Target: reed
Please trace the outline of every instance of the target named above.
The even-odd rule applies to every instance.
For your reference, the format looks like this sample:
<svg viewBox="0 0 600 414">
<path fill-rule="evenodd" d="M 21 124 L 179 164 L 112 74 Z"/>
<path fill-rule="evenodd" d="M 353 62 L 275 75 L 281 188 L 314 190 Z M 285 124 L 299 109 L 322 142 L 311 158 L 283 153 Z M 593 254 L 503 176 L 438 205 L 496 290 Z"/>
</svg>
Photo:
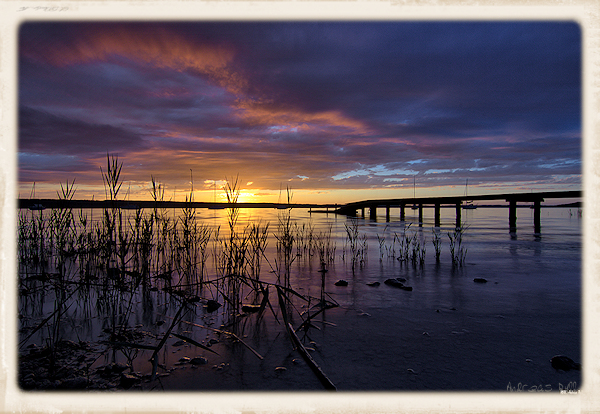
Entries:
<svg viewBox="0 0 600 414">
<path fill-rule="evenodd" d="M 408 223 L 410 224 L 403 226 L 403 231 L 401 236 L 396 236 L 396 238 L 400 240 L 399 245 L 399 254 L 398 261 L 405 263 L 409 261 L 410 248 L 412 240 L 412 236 L 407 235 L 407 231 L 410 227 L 412 223 Z"/>
<path fill-rule="evenodd" d="M 259 221 L 259 223 L 249 225 L 248 229 L 250 246 L 249 274 L 252 280 L 253 286 L 256 291 L 260 290 L 260 283 L 259 285 L 262 259 L 265 253 L 268 242 L 268 236 L 269 222 L 263 225 Z"/>
<path fill-rule="evenodd" d="M 441 243 L 442 243 L 441 239 L 441 234 L 439 230 L 439 228 L 432 228 L 432 243 L 434 247 L 435 253 L 436 263 L 440 263 L 441 249 Z"/>
<path fill-rule="evenodd" d="M 278 283 L 282 283 L 288 287 L 291 270 L 291 266 L 296 257 L 292 255 L 295 243 L 294 226 L 291 216 L 290 208 L 286 210 L 278 214 L 277 233 L 273 234 L 277 241 L 276 246 L 277 248 L 278 260 L 276 260 Z M 288 186 L 287 193 L 288 206 L 291 204 L 292 196 L 291 191 Z M 281 279 L 283 275 L 283 282 Z"/>
<path fill-rule="evenodd" d="M 378 234 L 376 234 L 378 242 L 379 247 L 379 251 L 380 255 L 379 257 L 380 261 L 383 260 L 386 249 L 385 241 L 386 239 L 385 234 L 385 230 L 387 229 L 387 225 L 386 228 L 384 230 L 383 235 L 381 236 Z"/>
<path fill-rule="evenodd" d="M 466 256 L 467 250 L 462 244 L 462 241 L 464 233 L 467 229 L 464 227 L 459 227 L 454 230 L 454 232 L 448 232 L 448 237 L 450 241 L 449 249 L 453 266 L 463 267 Z"/>
<path fill-rule="evenodd" d="M 117 157 L 107 154 L 106 167 L 100 168 L 107 199 L 114 202 L 94 220 L 81 210 L 77 217 L 70 208 L 60 208 L 44 213 L 20 213 L 18 226 L 21 299 L 19 306 L 27 319 L 39 311 L 38 321 L 44 312 L 51 313 L 35 331 L 52 352 L 69 328 L 78 339 L 80 334 L 75 324 L 75 315 L 79 312 L 85 315 L 87 325 L 94 319 L 102 322 L 102 329 L 108 336 L 103 356 L 112 361 L 124 358 L 132 371 L 134 362 L 141 360 L 142 350 L 153 350 L 153 363 L 158 364 L 159 351 L 163 352 L 167 336 L 188 317 L 193 318 L 204 315 L 203 308 L 195 305 L 207 297 L 225 301 L 224 313 L 228 323 L 237 324 L 242 318 L 243 300 L 261 304 L 259 314 L 269 308 L 276 319 L 284 316 L 290 324 L 299 316 L 301 328 L 312 328 L 311 319 L 337 304 L 325 290 L 325 271 L 335 262 L 336 250 L 331 227 L 317 234 L 311 222 L 301 228 L 293 221 L 290 208 L 278 213 L 276 230 L 272 233 L 270 223 L 239 224 L 239 178 L 227 182 L 225 190 L 229 204 L 227 227 L 214 229 L 202 223 L 193 207 L 193 186 L 180 215 L 171 218 L 159 204 L 164 198 L 164 187 L 152 176 L 150 192 L 155 204 L 151 212 L 124 210 L 117 206 L 122 185 L 122 164 Z M 309 258 L 317 254 L 322 273 L 322 287 L 319 299 L 301 294 L 290 285 L 291 265 L 299 254 Z M 136 343 L 134 323 L 150 324 L 155 317 L 156 299 L 165 307 L 177 312 L 165 335 L 156 337 L 156 345 Z M 359 233 L 356 222 L 353 228 L 353 266 L 366 261 L 367 237 Z M 75 182 L 67 181 L 58 194 L 60 200 L 71 200 L 75 193 Z M 267 258 L 267 243 L 271 235 L 276 239 L 277 256 L 274 263 Z M 261 275 L 263 262 L 268 263 L 277 279 L 274 283 Z M 319 306 L 303 315 L 297 308 L 318 299 Z M 214 278 L 206 264 L 212 243 L 215 262 Z M 33 270 L 44 270 L 32 280 L 26 278 Z M 269 293 L 275 290 L 279 299 L 272 303 Z M 57 360 L 53 353 L 51 367 L 55 371 Z M 291 205 L 292 194 L 288 187 L 288 205 Z M 50 262 L 44 266 L 44 257 L 50 258 Z M 190 337 L 183 335 L 192 343 L 198 343 Z M 51 301 L 50 306 L 44 306 L 44 300 Z M 23 345 L 32 338 L 26 335 Z M 143 316 L 138 313 L 141 302 Z"/>
<path fill-rule="evenodd" d="M 346 222 L 345 227 L 347 238 L 345 239 L 350 250 L 351 261 L 351 265 L 353 272 L 357 264 L 361 267 L 365 264 L 367 251 L 368 250 L 367 237 L 364 233 L 362 236 L 359 232 L 358 220 L 352 219 L 349 226 Z"/>
<path fill-rule="evenodd" d="M 418 264 L 423 265 L 425 261 L 426 249 L 424 239 L 422 242 L 419 238 L 419 234 L 416 232 L 412 235 L 410 246 L 411 244 L 411 260 L 414 267 Z"/>
<path fill-rule="evenodd" d="M 332 238 L 332 225 L 329 225 L 328 229 L 324 232 L 319 232 L 314 239 L 315 249 L 317 250 L 319 257 L 319 261 L 322 265 L 325 264 L 333 264 L 335 260 L 336 249 L 336 245 Z"/>
<path fill-rule="evenodd" d="M 55 240 L 54 245 L 56 252 L 57 267 L 59 274 L 64 275 L 67 257 L 72 257 L 74 249 L 73 245 L 75 232 L 73 210 L 66 207 L 63 203 L 72 199 L 75 193 L 74 180 L 71 184 L 67 181 L 65 187 L 61 182 L 61 192 L 56 191 L 60 201 L 61 208 L 51 210 L 50 223 L 53 241 Z"/>
<path fill-rule="evenodd" d="M 120 178 L 121 171 L 123 162 L 119 163 L 118 156 L 110 156 L 107 152 L 107 170 L 105 171 L 100 167 L 105 189 L 105 193 L 108 199 L 112 201 L 118 200 L 116 199 L 123 183 Z"/>
</svg>

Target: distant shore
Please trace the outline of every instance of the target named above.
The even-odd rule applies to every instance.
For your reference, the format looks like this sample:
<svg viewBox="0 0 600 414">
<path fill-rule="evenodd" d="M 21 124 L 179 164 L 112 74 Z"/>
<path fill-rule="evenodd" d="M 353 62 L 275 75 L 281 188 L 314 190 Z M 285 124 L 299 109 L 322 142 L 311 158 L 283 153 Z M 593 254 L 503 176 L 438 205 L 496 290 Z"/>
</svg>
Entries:
<svg viewBox="0 0 600 414">
<path fill-rule="evenodd" d="M 214 209 L 230 208 L 232 205 L 228 203 L 202 202 L 166 201 L 162 201 L 156 202 L 151 200 L 137 201 L 119 200 L 115 201 L 105 200 L 69 200 L 47 199 L 18 199 L 18 208 L 25 209 L 40 205 L 46 208 L 110 208 L 112 207 L 126 209 L 177 208 L 182 208 L 186 207 Z M 278 203 L 263 203 L 241 202 L 234 205 L 238 208 L 272 208 L 276 209 L 293 208 L 299 208 L 320 209 L 313 212 L 327 212 L 331 209 L 335 209 L 342 206 L 342 204 Z M 574 202 L 574 203 L 554 205 L 542 205 L 543 208 L 556 207 L 582 208 L 582 202 Z M 491 208 L 504 208 L 508 205 L 477 205 L 478 207 Z M 528 205 L 518 205 L 519 209 L 529 207 Z"/>
<path fill-rule="evenodd" d="M 229 208 L 233 206 L 229 203 L 201 202 L 170 201 L 136 200 L 118 200 L 114 201 L 108 200 L 69 200 L 47 199 L 18 199 L 18 208 L 23 209 L 41 205 L 46 208 L 113 208 L 132 209 L 171 208 L 182 208 L 186 207 L 199 208 Z M 291 204 L 285 203 L 265 203 L 237 202 L 234 207 L 241 208 L 273 208 L 277 209 L 292 208 L 303 208 L 334 209 L 340 206 L 339 204 L 311 204 L 295 203 Z"/>
</svg>

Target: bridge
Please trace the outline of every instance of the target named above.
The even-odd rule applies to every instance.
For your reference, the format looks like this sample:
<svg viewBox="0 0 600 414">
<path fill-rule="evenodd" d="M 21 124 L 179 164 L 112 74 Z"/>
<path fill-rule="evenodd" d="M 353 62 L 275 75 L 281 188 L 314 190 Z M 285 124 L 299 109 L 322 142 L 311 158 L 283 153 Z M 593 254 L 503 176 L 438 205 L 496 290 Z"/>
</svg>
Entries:
<svg viewBox="0 0 600 414">
<path fill-rule="evenodd" d="M 390 208 L 400 208 L 400 220 L 405 221 L 405 206 L 410 206 L 414 209 L 418 209 L 420 226 L 423 221 L 423 207 L 434 207 L 434 219 L 436 228 L 440 226 L 440 209 L 442 205 L 454 206 L 456 210 L 456 227 L 461 227 L 461 210 L 468 207 L 462 202 L 502 200 L 508 203 L 509 211 L 509 227 L 511 232 L 516 231 L 517 210 L 517 203 L 522 202 L 533 203 L 535 233 L 540 233 L 541 223 L 541 203 L 547 199 L 582 198 L 582 191 L 554 191 L 550 192 L 524 193 L 517 193 L 448 197 L 419 197 L 396 199 L 368 200 L 349 203 L 338 208 L 335 213 L 356 217 L 360 209 L 365 218 L 365 209 L 369 209 L 369 218 L 375 221 L 377 208 L 386 208 L 386 221 L 390 221 Z"/>
</svg>

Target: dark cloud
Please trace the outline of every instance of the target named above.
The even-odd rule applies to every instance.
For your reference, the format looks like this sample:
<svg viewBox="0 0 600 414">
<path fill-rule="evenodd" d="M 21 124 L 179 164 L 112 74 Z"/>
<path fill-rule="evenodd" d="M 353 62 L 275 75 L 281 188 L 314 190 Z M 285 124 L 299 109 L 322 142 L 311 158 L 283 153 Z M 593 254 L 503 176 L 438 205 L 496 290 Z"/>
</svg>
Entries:
<svg viewBox="0 0 600 414">
<path fill-rule="evenodd" d="M 105 152 L 117 153 L 130 164 L 132 178 L 140 180 L 162 173 L 166 179 L 181 180 L 193 166 L 206 177 L 223 178 L 223 171 L 240 172 L 258 185 L 276 187 L 288 179 L 300 187 L 317 189 L 402 185 L 415 173 L 431 184 L 458 184 L 467 176 L 490 185 L 499 181 L 551 181 L 556 174 L 579 176 L 581 169 L 581 31 L 576 23 L 555 22 L 279 22 L 25 23 L 19 33 L 19 142 L 22 177 L 30 177 L 36 170 L 70 172 L 98 167 Z"/>
<path fill-rule="evenodd" d="M 114 126 L 103 124 L 93 124 L 58 116 L 45 112 L 26 107 L 20 107 L 19 114 L 19 146 L 21 152 L 44 154 L 65 154 L 81 156 L 112 152 L 126 152 L 132 147 L 139 147 L 143 146 L 142 140 L 139 135 Z"/>
</svg>

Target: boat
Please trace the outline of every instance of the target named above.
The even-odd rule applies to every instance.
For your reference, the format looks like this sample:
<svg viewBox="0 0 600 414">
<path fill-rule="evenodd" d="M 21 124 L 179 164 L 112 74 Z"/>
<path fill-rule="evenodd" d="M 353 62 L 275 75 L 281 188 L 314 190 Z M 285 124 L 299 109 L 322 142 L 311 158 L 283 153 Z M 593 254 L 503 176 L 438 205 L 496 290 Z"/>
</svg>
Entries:
<svg viewBox="0 0 600 414">
<path fill-rule="evenodd" d="M 278 201 L 274 208 L 280 210 L 291 209 L 291 198 L 292 198 L 289 186 L 287 187 L 286 187 L 288 203 L 281 203 L 281 200 L 282 188 L 280 183 L 280 189 Z"/>
<path fill-rule="evenodd" d="M 141 209 L 138 205 L 133 203 L 129 201 L 131 185 L 129 182 L 129 186 L 125 197 L 125 203 L 120 206 L 121 209 L 126 210 L 139 210 Z"/>
<path fill-rule="evenodd" d="M 465 204 L 461 206 L 463 207 L 462 208 L 466 210 L 470 210 L 477 209 L 477 206 L 473 204 L 473 201 L 471 200 L 466 200 Z M 465 198 L 468 194 L 468 179 L 466 180 L 465 193 Z"/>
<path fill-rule="evenodd" d="M 28 207 L 29 210 L 34 211 L 41 211 L 46 209 L 46 207 L 41 204 L 37 203 Z M 35 199 L 35 182 L 34 182 L 32 187 L 32 191 L 30 195 L 30 199 Z"/>
<path fill-rule="evenodd" d="M 416 198 L 416 177 L 413 177 L 413 198 Z M 415 202 L 411 208 L 413 210 L 417 210 L 419 208 L 417 204 Z"/>
<path fill-rule="evenodd" d="M 213 180 L 214 196 L 214 197 L 213 204 L 208 206 L 208 209 L 211 210 L 219 210 L 224 209 L 224 207 L 216 203 L 216 182 L 217 181 Z"/>
</svg>

